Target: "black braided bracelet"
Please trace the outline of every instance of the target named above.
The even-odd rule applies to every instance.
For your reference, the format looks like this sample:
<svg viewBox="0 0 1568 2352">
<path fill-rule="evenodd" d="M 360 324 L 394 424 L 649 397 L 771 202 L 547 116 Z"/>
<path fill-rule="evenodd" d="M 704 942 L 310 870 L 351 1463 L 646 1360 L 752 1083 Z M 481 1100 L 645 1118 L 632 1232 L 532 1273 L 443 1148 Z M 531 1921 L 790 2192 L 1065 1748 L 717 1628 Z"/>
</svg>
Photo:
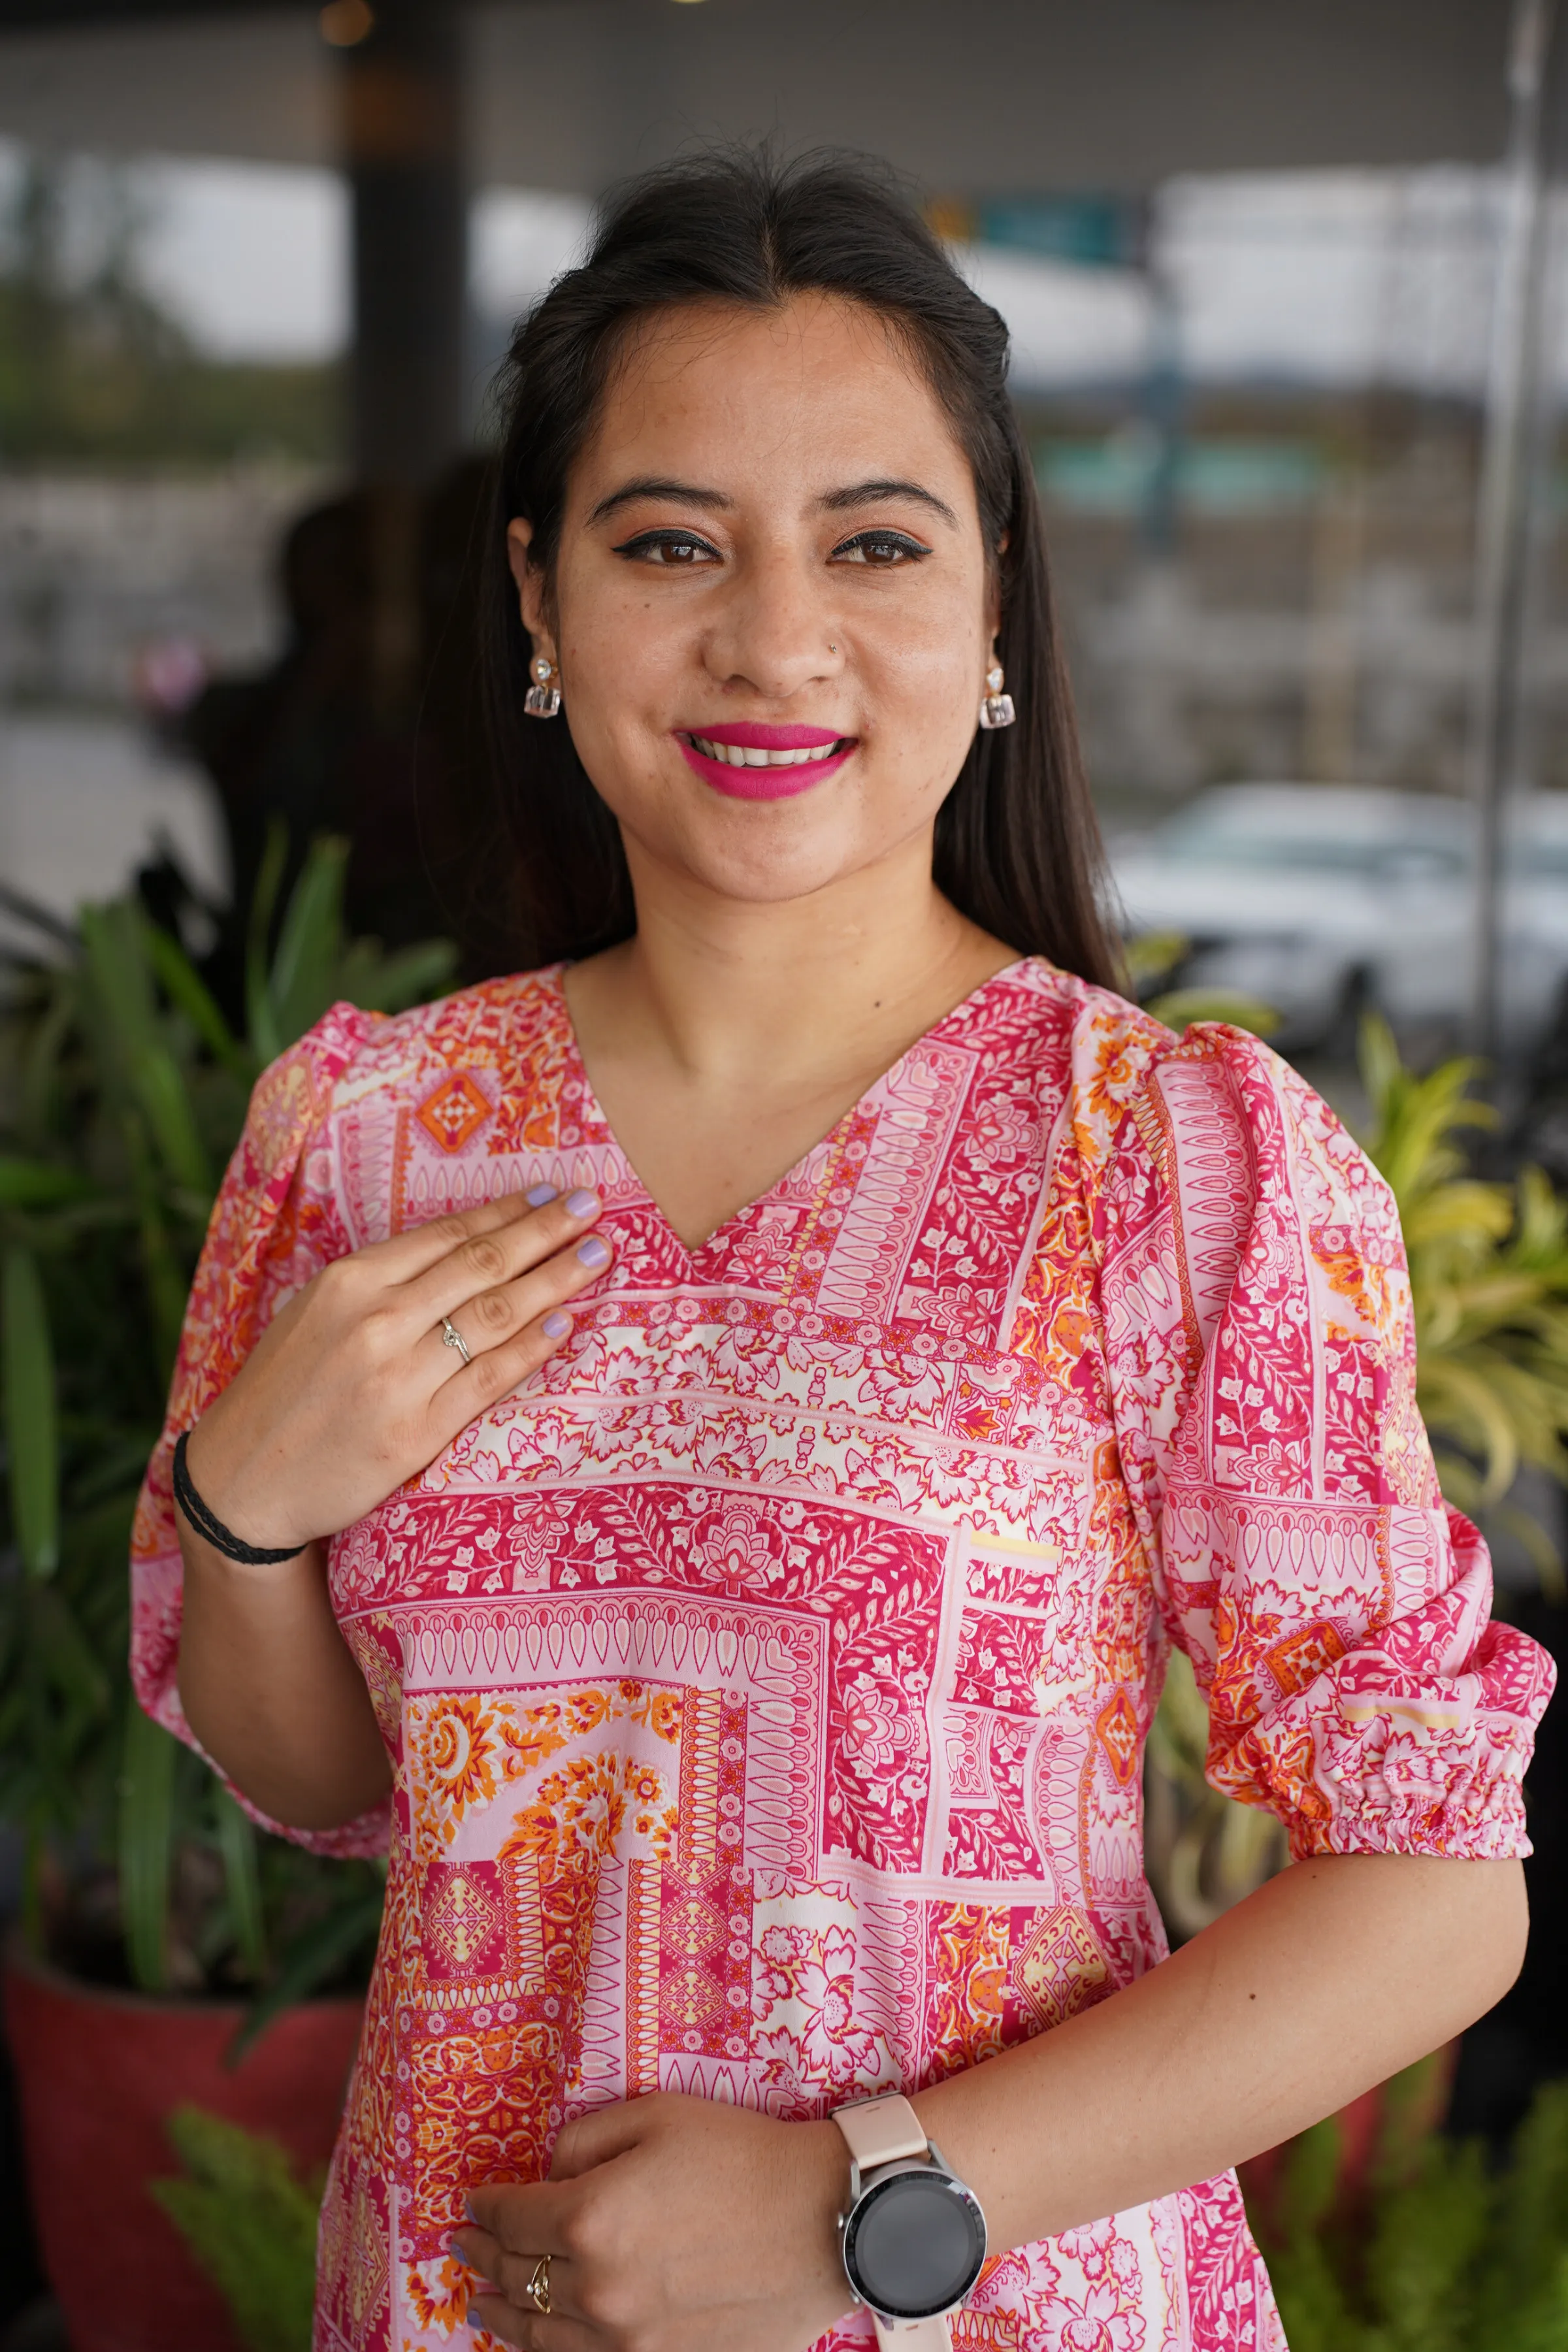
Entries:
<svg viewBox="0 0 1568 2352">
<path fill-rule="evenodd" d="M 195 1490 L 185 1464 L 189 1432 L 184 1432 L 177 1440 L 173 1456 L 173 1482 L 174 1496 L 190 1524 L 215 1549 L 238 1562 L 253 1565 L 278 1564 L 296 1557 L 306 1549 L 305 1545 L 279 1549 L 254 1547 L 240 1540 L 216 1517 Z"/>
</svg>

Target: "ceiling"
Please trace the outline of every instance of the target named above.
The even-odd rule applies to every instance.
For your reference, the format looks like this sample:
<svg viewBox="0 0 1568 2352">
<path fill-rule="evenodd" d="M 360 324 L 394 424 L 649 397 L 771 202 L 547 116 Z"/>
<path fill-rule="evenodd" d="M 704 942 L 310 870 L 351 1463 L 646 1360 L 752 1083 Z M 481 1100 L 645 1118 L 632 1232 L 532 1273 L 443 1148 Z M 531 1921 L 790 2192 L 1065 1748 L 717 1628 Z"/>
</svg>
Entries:
<svg viewBox="0 0 1568 2352">
<path fill-rule="evenodd" d="M 700 140 L 773 134 L 790 145 L 828 142 L 879 152 L 935 191 L 962 194 L 1145 187 L 1175 172 L 1492 160 L 1502 150 L 1508 0 L 477 0 L 469 9 L 471 151 L 477 181 L 591 193 L 616 177 Z M 314 6 L 205 0 L 0 0 L 0 133 L 56 146 L 331 163 L 337 155 L 332 53 L 320 39 Z"/>
</svg>

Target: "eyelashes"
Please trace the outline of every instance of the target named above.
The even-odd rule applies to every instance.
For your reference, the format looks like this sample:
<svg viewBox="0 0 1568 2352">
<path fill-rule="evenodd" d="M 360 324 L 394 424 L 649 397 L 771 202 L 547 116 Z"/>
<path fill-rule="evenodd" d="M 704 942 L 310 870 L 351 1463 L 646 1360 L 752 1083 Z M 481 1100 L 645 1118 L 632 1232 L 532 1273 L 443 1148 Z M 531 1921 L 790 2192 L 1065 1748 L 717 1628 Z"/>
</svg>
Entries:
<svg viewBox="0 0 1568 2352">
<path fill-rule="evenodd" d="M 645 531 L 616 546 L 612 551 L 626 559 L 652 563 L 662 568 L 690 568 L 703 559 L 718 560 L 716 551 L 711 546 L 692 535 L 666 530 Z"/>
<path fill-rule="evenodd" d="M 868 530 L 843 542 L 834 550 L 834 558 L 860 562 L 875 568 L 894 568 L 905 562 L 922 561 L 931 551 L 906 533 L 885 530 Z"/>
<path fill-rule="evenodd" d="M 658 568 L 698 568 L 721 560 L 714 547 L 695 535 L 666 529 L 645 531 L 615 546 L 612 551 L 626 560 L 643 562 Z M 830 561 L 843 561 L 874 569 L 891 569 L 924 560 L 932 551 L 906 532 L 883 529 L 867 529 L 835 546 Z"/>
</svg>

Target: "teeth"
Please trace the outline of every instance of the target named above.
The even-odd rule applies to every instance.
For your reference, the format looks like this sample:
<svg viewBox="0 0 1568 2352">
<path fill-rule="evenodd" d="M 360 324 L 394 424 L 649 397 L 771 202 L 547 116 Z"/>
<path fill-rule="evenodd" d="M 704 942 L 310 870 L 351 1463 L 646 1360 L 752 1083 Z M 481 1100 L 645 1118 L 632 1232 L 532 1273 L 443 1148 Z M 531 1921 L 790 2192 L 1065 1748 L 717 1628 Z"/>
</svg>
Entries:
<svg viewBox="0 0 1568 2352">
<path fill-rule="evenodd" d="M 702 754 L 721 763 L 738 767 L 783 767 L 818 762 L 833 755 L 838 748 L 837 742 L 795 750 L 773 751 L 719 743 L 693 735 L 690 740 Z"/>
</svg>

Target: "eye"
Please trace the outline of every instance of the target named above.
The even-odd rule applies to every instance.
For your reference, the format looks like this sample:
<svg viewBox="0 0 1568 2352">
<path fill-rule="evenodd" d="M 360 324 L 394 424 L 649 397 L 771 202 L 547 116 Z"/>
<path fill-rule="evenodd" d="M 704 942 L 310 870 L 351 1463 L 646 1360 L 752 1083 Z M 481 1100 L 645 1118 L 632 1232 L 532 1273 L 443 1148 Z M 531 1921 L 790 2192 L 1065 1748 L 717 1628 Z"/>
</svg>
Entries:
<svg viewBox="0 0 1568 2352">
<path fill-rule="evenodd" d="M 645 531 L 616 546 L 612 551 L 628 560 L 663 567 L 688 568 L 719 559 L 711 546 L 684 532 L 665 530 Z"/>
<path fill-rule="evenodd" d="M 923 560 L 931 551 L 909 535 L 897 530 L 868 530 L 843 542 L 833 551 L 834 559 L 884 568 Z"/>
</svg>

